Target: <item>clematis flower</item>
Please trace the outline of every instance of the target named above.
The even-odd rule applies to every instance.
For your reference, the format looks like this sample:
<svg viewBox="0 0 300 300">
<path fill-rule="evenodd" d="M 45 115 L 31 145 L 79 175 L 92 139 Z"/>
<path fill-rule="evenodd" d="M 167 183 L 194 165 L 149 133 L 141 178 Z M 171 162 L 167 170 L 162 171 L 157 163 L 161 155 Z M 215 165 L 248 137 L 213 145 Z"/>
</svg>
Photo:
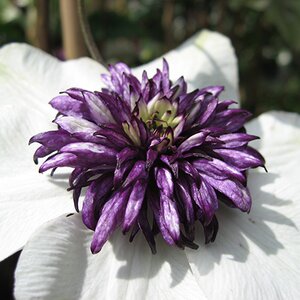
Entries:
<svg viewBox="0 0 300 300">
<path fill-rule="evenodd" d="M 65 217 L 74 210 L 72 201 L 66 192 L 69 170 L 62 171 L 51 177 L 38 174 L 31 161 L 32 150 L 27 145 L 28 139 L 37 132 L 48 130 L 48 121 L 53 112 L 45 101 L 71 86 L 83 86 L 89 90 L 100 90 L 98 74 L 106 71 L 92 60 L 84 59 L 61 63 L 37 50 L 25 45 L 10 45 L 0 50 L 0 78 L 1 108 L 0 116 L 1 158 L 0 236 L 1 240 L 0 253 L 2 259 L 20 249 L 31 236 L 22 252 L 17 268 L 15 293 L 16 299 L 123 299 L 127 298 L 134 299 L 180 299 L 190 297 L 201 299 L 298 299 L 299 263 L 300 238 L 297 229 L 299 225 L 299 194 L 297 165 L 299 158 L 300 120 L 298 115 L 286 113 L 267 113 L 245 125 L 249 133 L 262 137 L 260 141 L 253 141 L 251 145 L 262 153 L 268 163 L 269 174 L 256 170 L 249 172 L 248 186 L 254 200 L 250 214 L 243 214 L 221 205 L 216 214 L 221 224 L 218 238 L 213 244 L 205 245 L 200 230 L 196 228 L 195 243 L 201 246 L 198 251 L 168 247 L 161 237 L 156 239 L 157 255 L 151 255 L 141 235 L 137 236 L 131 245 L 120 232 L 116 231 L 97 255 L 92 255 L 89 250 L 93 234 L 82 222 L 80 213 Z M 228 40 L 221 35 L 205 31 L 195 36 L 177 50 L 171 52 L 165 56 L 170 65 L 170 76 L 173 81 L 183 74 L 191 90 L 200 86 L 225 85 L 224 99 L 237 99 L 237 83 L 235 57 Z M 133 70 L 133 74 L 140 78 L 143 69 L 153 75 L 161 60 Z"/>
<path fill-rule="evenodd" d="M 59 167 L 74 167 L 69 179 L 77 212 L 79 197 L 82 189 L 88 186 L 82 209 L 83 223 L 95 232 L 91 247 L 93 253 L 99 252 L 112 233 L 121 225 L 123 234 L 131 230 L 130 241 L 141 229 L 153 253 L 156 253 L 155 234 L 159 231 L 169 245 L 185 246 L 198 248 L 193 242 L 195 238 L 195 222 L 198 218 L 203 225 L 206 244 L 214 240 L 218 230 L 218 223 L 215 213 L 219 207 L 218 198 L 224 202 L 245 212 L 250 212 L 251 200 L 246 184 L 245 173 L 248 169 L 264 165 L 264 158 L 255 150 L 248 146 L 248 142 L 258 138 L 244 132 L 244 125 L 250 114 L 245 110 L 228 108 L 234 101 L 228 100 L 219 102 L 218 97 L 225 88 L 221 86 L 211 86 L 188 92 L 186 82 L 182 76 L 173 83 L 169 77 L 169 65 L 164 59 L 162 70 L 158 69 L 155 75 L 149 79 L 147 73 L 143 72 L 142 81 L 138 80 L 126 64 L 120 63 L 109 67 L 110 74 L 103 74 L 102 78 L 107 87 L 100 92 L 93 92 L 73 87 L 51 100 L 50 104 L 59 112 L 54 122 L 59 126 L 58 130 L 40 133 L 30 138 L 30 143 L 36 142 L 41 144 L 34 154 L 34 159 L 37 163 L 38 158 L 49 156 L 40 168 L 40 173 L 50 169 L 54 171 Z M 149 219 L 154 220 L 151 227 Z M 179 224 L 183 224 L 183 231 Z"/>
</svg>

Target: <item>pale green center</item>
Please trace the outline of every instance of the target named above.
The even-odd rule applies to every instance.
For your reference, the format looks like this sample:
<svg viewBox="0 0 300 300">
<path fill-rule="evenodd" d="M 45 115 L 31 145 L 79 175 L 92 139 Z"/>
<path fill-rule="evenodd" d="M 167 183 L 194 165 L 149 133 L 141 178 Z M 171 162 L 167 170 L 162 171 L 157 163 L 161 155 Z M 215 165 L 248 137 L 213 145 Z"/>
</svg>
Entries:
<svg viewBox="0 0 300 300">
<path fill-rule="evenodd" d="M 177 104 L 169 101 L 165 99 L 154 99 L 147 104 L 149 105 L 139 105 L 139 116 L 147 125 L 150 130 L 154 130 L 160 127 L 165 129 L 169 127 L 173 129 L 176 127 L 181 120 L 181 117 L 177 116 Z"/>
<path fill-rule="evenodd" d="M 173 136 L 172 132 L 175 127 L 179 124 L 183 117 L 177 115 L 177 103 L 172 103 L 168 100 L 164 98 L 160 98 L 155 96 L 147 105 L 145 102 L 140 102 L 138 105 L 138 116 L 146 125 L 152 133 L 160 137 L 164 137 L 169 139 L 171 145 L 173 142 Z M 123 128 L 128 137 L 133 141 L 135 145 L 141 146 L 139 130 L 132 124 L 128 124 L 127 122 L 123 124 Z"/>
</svg>

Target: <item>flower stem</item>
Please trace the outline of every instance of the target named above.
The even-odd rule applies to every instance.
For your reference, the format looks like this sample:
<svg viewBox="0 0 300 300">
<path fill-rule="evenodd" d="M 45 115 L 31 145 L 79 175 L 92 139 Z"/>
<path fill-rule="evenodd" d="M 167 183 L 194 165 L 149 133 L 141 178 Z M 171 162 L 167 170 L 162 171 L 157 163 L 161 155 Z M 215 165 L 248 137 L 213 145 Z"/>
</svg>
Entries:
<svg viewBox="0 0 300 300">
<path fill-rule="evenodd" d="M 86 56 L 88 51 L 87 50 L 81 30 L 77 9 L 77 5 L 76 1 L 72 0 L 60 0 L 60 10 L 62 30 L 62 37 L 63 41 L 64 55 L 66 59 L 72 59 L 84 56 Z"/>
<path fill-rule="evenodd" d="M 85 0 L 77 0 L 78 8 L 78 12 L 80 23 L 81 28 L 86 45 L 93 59 L 97 61 L 102 64 L 106 64 L 105 63 L 97 47 L 94 39 L 93 38 L 91 30 L 88 22 L 87 17 L 84 1 Z"/>
</svg>

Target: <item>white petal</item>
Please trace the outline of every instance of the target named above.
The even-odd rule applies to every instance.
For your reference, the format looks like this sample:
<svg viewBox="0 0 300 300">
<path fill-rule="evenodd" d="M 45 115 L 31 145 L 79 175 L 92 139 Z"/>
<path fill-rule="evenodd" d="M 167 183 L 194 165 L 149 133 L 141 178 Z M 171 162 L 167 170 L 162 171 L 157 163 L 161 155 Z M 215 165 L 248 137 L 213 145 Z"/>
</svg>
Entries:
<svg viewBox="0 0 300 300">
<path fill-rule="evenodd" d="M 105 68 L 96 62 L 88 58 L 84 58 L 62 62 L 38 49 L 25 44 L 10 44 L 0 49 L 0 104 L 20 104 L 34 105 L 42 111 L 50 112 L 49 117 L 54 112 L 47 103 L 60 92 L 72 87 L 76 87 L 93 90 L 100 90 L 101 86 L 100 74 L 106 72 Z"/>
<path fill-rule="evenodd" d="M 300 115 L 289 113 L 272 112 L 264 114 L 248 124 L 247 129 L 249 133 L 261 136 L 261 140 L 256 142 L 256 146 L 266 158 L 269 173 L 264 173 L 263 170 L 249 172 L 249 186 L 253 200 L 253 206 L 249 215 L 243 214 L 238 211 L 223 207 L 217 215 L 219 220 L 220 229 L 215 243 L 204 247 L 198 251 L 187 251 L 187 255 L 194 273 L 206 296 L 213 299 L 300 299 L 300 291 L 299 287 L 300 277 L 300 237 L 299 233 L 300 223 L 300 197 L 299 176 L 300 154 Z"/>
<path fill-rule="evenodd" d="M 0 152 L 0 235 L 1 239 L 0 254 L 0 261 L 21 248 L 26 243 L 28 238 L 41 224 L 66 212 L 73 211 L 73 205 L 70 194 L 65 191 L 67 179 L 66 173 L 60 180 L 44 175 L 38 174 L 38 168 L 32 163 L 32 156 L 36 146 L 28 146 L 29 138 L 37 133 L 55 128 L 51 123 L 51 118 L 55 117 L 55 112 L 48 103 L 58 93 L 72 87 L 80 87 L 93 90 L 101 88 L 100 73 L 105 72 L 105 68 L 91 59 L 85 58 L 66 62 L 62 62 L 38 49 L 25 44 L 11 44 L 0 48 L 0 139 L 1 143 Z"/>
<path fill-rule="evenodd" d="M 16 299 L 30 299 L 34 298 L 43 299 L 103 299 L 112 300 L 126 299 L 130 300 L 141 299 L 205 299 L 190 270 L 183 251 L 166 246 L 164 242 L 160 241 L 158 247 L 158 254 L 153 256 L 140 233 L 131 245 L 128 241 L 128 236 L 124 236 L 120 233 L 115 233 L 111 240 L 104 246 L 100 253 L 92 255 L 89 249 L 92 233 L 84 228 L 80 214 L 69 217 L 62 216 L 48 223 L 33 236 L 22 252 L 17 268 L 16 274 L 15 293 Z"/>
<path fill-rule="evenodd" d="M 52 178 L 49 175 L 39 174 L 37 166 L 34 165 L 32 158 L 35 146 L 28 146 L 29 138 L 34 134 L 39 132 L 47 126 L 47 119 L 39 111 L 22 106 L 14 106 L 2 106 L 0 110 L 0 139 L 1 143 L 0 152 L 0 233 L 1 240 L 0 249 L 0 260 L 4 259 L 18 250 L 26 243 L 29 237 L 41 224 L 62 214 L 62 213 L 74 211 L 71 193 L 66 192 L 67 185 L 67 172 L 62 170 L 62 174 L 57 175 Z"/>
<path fill-rule="evenodd" d="M 220 95 L 221 99 L 229 99 L 238 100 L 238 80 L 237 61 L 234 50 L 228 38 L 219 33 L 206 30 L 203 30 L 189 39 L 176 49 L 169 52 L 164 55 L 168 62 L 170 67 L 170 76 L 173 81 L 182 76 L 187 80 L 189 90 L 200 88 L 213 85 L 221 85 L 225 86 L 225 92 Z M 144 69 L 146 69 L 149 75 L 153 76 L 157 68 L 162 68 L 162 59 L 160 58 L 149 63 L 134 69 L 134 73 L 140 78 Z"/>
</svg>

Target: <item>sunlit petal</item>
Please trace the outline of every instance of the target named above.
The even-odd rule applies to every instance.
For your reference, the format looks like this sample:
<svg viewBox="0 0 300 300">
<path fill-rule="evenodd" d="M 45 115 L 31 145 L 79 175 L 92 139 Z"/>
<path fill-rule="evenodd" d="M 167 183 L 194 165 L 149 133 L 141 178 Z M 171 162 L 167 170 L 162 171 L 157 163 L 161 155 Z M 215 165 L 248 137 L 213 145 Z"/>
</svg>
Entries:
<svg viewBox="0 0 300 300">
<path fill-rule="evenodd" d="M 273 112 L 262 115 L 248 124 L 247 131 L 260 136 L 261 140 L 256 141 L 252 144 L 264 155 L 269 173 L 261 171 L 251 171 L 248 180 L 248 184 L 253 200 L 251 212 L 248 216 L 222 206 L 217 215 L 221 225 L 217 240 L 212 244 L 201 248 L 197 251 L 186 251 L 193 272 L 198 283 L 203 289 L 204 294 L 211 299 L 298 299 L 300 295 L 299 284 L 300 274 L 299 269 L 300 237 L 299 233 L 300 223 L 300 199 L 299 176 L 300 154 L 300 116 L 292 113 Z"/>
<path fill-rule="evenodd" d="M 138 238 L 131 244 L 118 232 L 114 234 L 109 243 L 106 244 L 98 255 L 92 255 L 89 248 L 92 237 L 91 233 L 82 223 L 80 215 L 76 214 L 70 217 L 62 216 L 46 224 L 34 234 L 30 241 L 25 247 L 21 255 L 16 273 L 15 293 L 16 299 L 30 299 L 34 297 L 42 299 L 105 299 L 109 300 L 130 299 L 201 299 L 206 299 L 191 272 L 184 252 L 179 249 L 167 247 L 161 239 L 158 244 L 158 251 L 157 255 L 152 255 L 148 246 L 143 239 Z"/>
</svg>

